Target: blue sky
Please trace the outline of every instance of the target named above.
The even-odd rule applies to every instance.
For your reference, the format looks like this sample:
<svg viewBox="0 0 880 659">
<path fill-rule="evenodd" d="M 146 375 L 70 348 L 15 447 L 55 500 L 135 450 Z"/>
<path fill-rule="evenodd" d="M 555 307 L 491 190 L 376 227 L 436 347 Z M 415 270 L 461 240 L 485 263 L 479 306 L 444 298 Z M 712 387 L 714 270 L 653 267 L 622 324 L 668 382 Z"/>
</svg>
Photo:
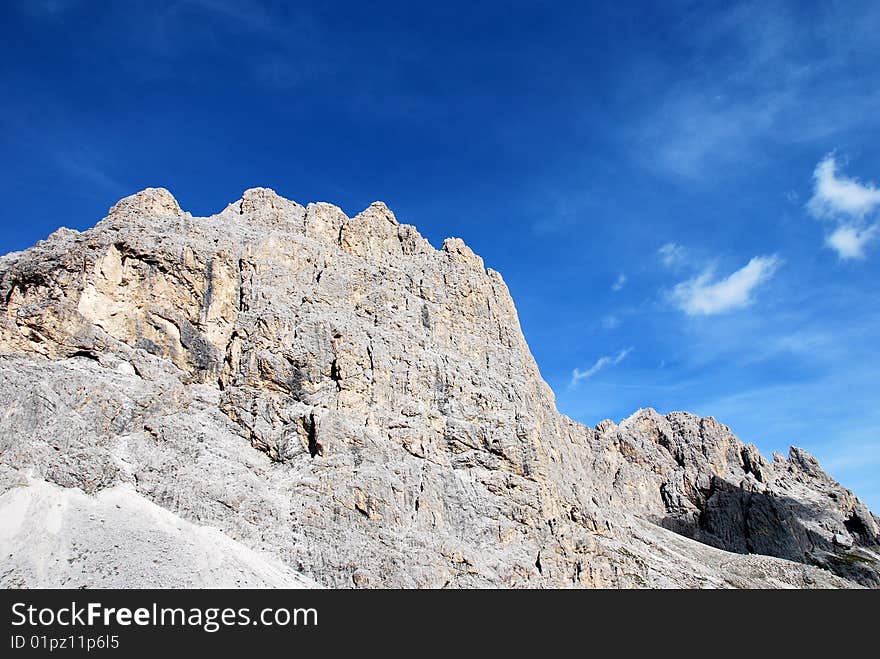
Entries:
<svg viewBox="0 0 880 659">
<path fill-rule="evenodd" d="M 88 228 L 119 198 L 147 186 L 167 186 L 194 215 L 216 213 L 248 187 L 266 186 L 301 202 L 331 200 L 352 215 L 379 198 L 438 246 L 448 234 L 461 237 L 503 274 L 517 303 L 526 336 L 562 411 L 585 423 L 624 418 L 643 405 L 715 416 L 766 454 L 797 444 L 816 454 L 829 471 L 880 511 L 880 278 L 880 4 L 873 2 L 439 3 L 277 3 L 255 0 L 184 0 L 170 2 L 37 0 L 2 3 L 4 39 L 0 44 L 0 137 L 4 162 L 1 252 L 27 247 L 61 225 Z"/>
</svg>

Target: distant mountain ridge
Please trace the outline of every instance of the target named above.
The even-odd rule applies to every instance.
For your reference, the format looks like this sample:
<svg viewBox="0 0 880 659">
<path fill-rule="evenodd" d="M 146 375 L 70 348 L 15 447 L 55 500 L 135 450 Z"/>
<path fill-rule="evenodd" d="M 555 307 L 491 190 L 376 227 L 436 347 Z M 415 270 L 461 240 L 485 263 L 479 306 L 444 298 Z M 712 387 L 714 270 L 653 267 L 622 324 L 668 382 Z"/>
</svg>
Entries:
<svg viewBox="0 0 880 659">
<path fill-rule="evenodd" d="M 182 586 L 198 564 L 198 585 L 319 585 L 338 587 L 880 587 L 880 522 L 857 497 L 825 474 L 813 457 L 798 448 L 769 461 L 712 418 L 642 409 L 624 421 L 587 427 L 560 415 L 520 330 L 516 309 L 502 278 L 458 238 L 448 238 L 439 251 L 378 201 L 352 219 L 330 203 L 300 205 L 264 188 L 251 189 L 217 215 L 205 218 L 184 213 L 168 190 L 151 188 L 119 201 L 95 227 L 82 233 L 62 228 L 30 249 L 0 257 L 0 499 L 20 522 L 0 527 L 0 583 L 8 586 Z M 72 505 L 104 520 L 129 551 L 108 556 L 70 524 L 55 523 L 51 511 Z M 152 569 L 151 528 L 183 556 L 165 570 Z M 216 532 L 234 556 L 235 567 L 216 569 L 217 554 L 198 544 Z M 100 502 L 125 491 L 124 511 L 112 514 Z M 42 534 L 53 540 L 24 551 L 24 539 Z M 155 504 L 177 521 L 136 512 Z M 141 570 L 113 564 L 124 560 L 144 563 Z"/>
</svg>

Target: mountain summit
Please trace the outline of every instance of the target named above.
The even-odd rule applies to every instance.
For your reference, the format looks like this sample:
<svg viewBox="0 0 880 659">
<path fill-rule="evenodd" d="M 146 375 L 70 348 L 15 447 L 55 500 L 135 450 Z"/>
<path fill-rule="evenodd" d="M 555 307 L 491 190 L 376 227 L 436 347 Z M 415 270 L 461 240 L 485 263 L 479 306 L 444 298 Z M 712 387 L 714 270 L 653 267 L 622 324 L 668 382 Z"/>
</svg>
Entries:
<svg viewBox="0 0 880 659">
<path fill-rule="evenodd" d="M 513 301 L 502 278 L 458 238 L 448 238 L 439 251 L 378 201 L 352 219 L 329 203 L 302 205 L 257 187 L 212 217 L 193 217 L 164 189 L 149 188 L 117 203 L 95 227 L 82 233 L 62 228 L 26 251 L 0 256 L 0 584 L 8 586 L 93 586 L 570 587 L 880 587 L 880 522 L 857 497 L 825 474 L 814 458 L 798 448 L 769 461 L 712 418 L 642 409 L 623 421 L 587 427 L 560 415 L 523 337 Z"/>
</svg>

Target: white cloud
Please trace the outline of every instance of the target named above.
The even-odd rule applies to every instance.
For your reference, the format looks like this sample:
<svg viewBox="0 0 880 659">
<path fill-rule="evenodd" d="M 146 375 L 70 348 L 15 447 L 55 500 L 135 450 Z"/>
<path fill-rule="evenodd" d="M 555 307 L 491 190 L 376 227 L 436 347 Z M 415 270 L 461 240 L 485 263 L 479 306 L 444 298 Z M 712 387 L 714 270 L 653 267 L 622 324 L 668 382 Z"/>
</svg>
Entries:
<svg viewBox="0 0 880 659">
<path fill-rule="evenodd" d="M 751 259 L 747 265 L 722 279 L 714 281 L 714 268 L 710 267 L 694 278 L 677 284 L 672 291 L 672 297 L 678 306 L 689 315 L 710 315 L 748 306 L 753 302 L 752 293 L 758 286 L 772 277 L 782 262 L 775 256 L 759 256 Z"/>
<path fill-rule="evenodd" d="M 864 259 L 866 247 L 878 234 L 878 224 L 867 225 L 866 217 L 880 207 L 880 188 L 869 182 L 864 183 L 854 178 L 850 178 L 838 173 L 838 166 L 833 153 L 825 157 L 816 167 L 814 173 L 814 193 L 806 207 L 814 217 L 832 220 L 837 226 L 825 239 L 826 246 L 836 251 L 841 260 Z"/>
<path fill-rule="evenodd" d="M 810 213 L 817 217 L 834 219 L 842 217 L 861 219 L 880 205 L 880 189 L 870 183 L 863 183 L 856 179 L 837 174 L 837 162 L 831 152 L 816 167 L 813 176 L 814 185 L 813 196 L 807 204 Z"/>
<path fill-rule="evenodd" d="M 631 347 L 620 351 L 616 356 L 604 356 L 598 359 L 592 366 L 585 370 L 581 370 L 576 368 L 573 371 L 570 386 L 576 386 L 582 380 L 590 378 L 596 374 L 606 366 L 618 364 L 625 359 L 632 350 Z"/>
<path fill-rule="evenodd" d="M 612 285 L 611 290 L 615 292 L 622 290 L 626 284 L 627 278 L 625 274 L 621 273 Z"/>
<path fill-rule="evenodd" d="M 657 252 L 661 263 L 667 268 L 673 268 L 684 262 L 686 255 L 686 248 L 673 242 L 669 242 L 660 247 Z"/>
<path fill-rule="evenodd" d="M 865 247 L 878 233 L 878 226 L 876 224 L 864 229 L 849 225 L 843 225 L 834 230 L 826 239 L 826 245 L 836 251 L 840 259 L 844 260 L 855 259 L 863 259 Z"/>
<path fill-rule="evenodd" d="M 815 217 L 837 219 L 844 217 L 860 220 L 880 205 L 880 189 L 870 183 L 863 183 L 856 179 L 838 175 L 836 158 L 833 153 L 825 157 L 814 169 L 814 193 L 806 207 Z"/>
</svg>

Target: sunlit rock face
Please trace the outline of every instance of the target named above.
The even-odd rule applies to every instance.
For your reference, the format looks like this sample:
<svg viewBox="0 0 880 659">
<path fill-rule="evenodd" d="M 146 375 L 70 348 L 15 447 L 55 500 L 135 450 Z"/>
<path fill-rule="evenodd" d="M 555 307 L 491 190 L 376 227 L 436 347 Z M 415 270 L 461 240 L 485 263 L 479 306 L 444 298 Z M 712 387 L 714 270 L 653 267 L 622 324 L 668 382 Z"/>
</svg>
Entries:
<svg viewBox="0 0 880 659">
<path fill-rule="evenodd" d="M 560 415 L 522 335 L 513 301 L 502 278 L 456 237 L 436 249 L 379 201 L 351 219 L 330 203 L 301 205 L 258 187 L 212 217 L 192 217 L 163 189 L 148 189 L 118 202 L 94 228 L 80 233 L 62 228 L 32 248 L 0 258 L 0 493 L 32 522 L 0 533 L 0 580 L 22 586 L 58 582 L 55 563 L 43 560 L 39 579 L 17 549 L 21 531 L 51 525 L 45 507 L 57 500 L 100 511 L 109 494 L 124 491 L 131 506 L 158 506 L 172 514 L 182 530 L 165 535 L 185 548 L 177 565 L 143 585 L 182 585 L 186 561 L 197 564 L 208 526 L 228 540 L 246 585 L 315 584 L 338 587 L 667 587 L 742 586 L 746 587 L 878 585 L 878 521 L 856 497 L 826 476 L 814 459 L 799 449 L 769 462 L 714 419 L 641 410 L 618 425 L 608 421 L 590 429 Z M 112 555 L 86 551 L 71 558 L 80 585 L 113 586 Z M 136 533 L 120 533 L 134 556 L 162 515 L 144 515 Z M 76 524 L 47 528 L 62 545 Z M 107 524 L 125 526 L 125 516 L 108 514 Z M 132 585 L 135 569 L 118 584 Z M 21 493 L 39 486 L 41 496 Z"/>
</svg>

